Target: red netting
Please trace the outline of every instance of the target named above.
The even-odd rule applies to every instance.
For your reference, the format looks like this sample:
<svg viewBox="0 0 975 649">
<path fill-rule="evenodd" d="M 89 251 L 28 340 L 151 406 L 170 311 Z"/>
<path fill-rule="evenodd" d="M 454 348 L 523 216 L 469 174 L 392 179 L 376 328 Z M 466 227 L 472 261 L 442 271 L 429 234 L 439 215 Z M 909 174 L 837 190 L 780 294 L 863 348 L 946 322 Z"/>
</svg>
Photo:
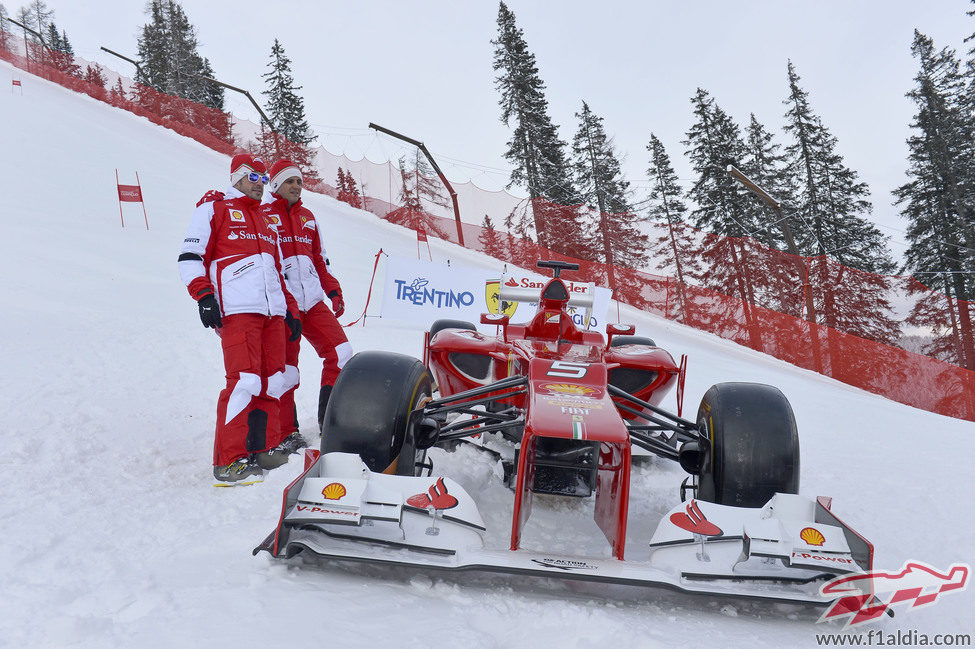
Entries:
<svg viewBox="0 0 975 649">
<path fill-rule="evenodd" d="M 464 245 L 521 267 L 532 268 L 539 258 L 560 259 L 581 264 L 574 278 L 610 286 L 620 301 L 910 405 L 975 422 L 975 372 L 935 358 L 899 348 L 898 320 L 925 333 L 926 352 L 975 369 L 972 303 L 952 299 L 909 278 L 879 276 L 845 267 L 826 257 L 799 258 L 766 247 L 753 240 L 718 237 L 682 225 L 645 224 L 652 266 L 663 275 L 627 268 L 625 262 L 611 266 L 565 256 L 500 228 L 508 216 L 543 210 L 548 222 L 572 222 L 577 208 L 530 202 L 505 192 L 489 192 L 467 183 L 454 185 L 464 218 L 491 217 L 498 230 L 463 222 Z M 27 59 L 4 48 L 0 32 L 0 57 L 28 72 L 139 115 L 228 155 L 238 149 L 231 115 L 136 84 L 105 89 L 63 70 L 64 64 L 30 48 Z M 321 183 L 316 189 L 350 201 L 361 200 L 363 208 L 390 221 L 457 243 L 457 226 L 449 211 L 432 205 L 428 211 L 407 210 L 399 205 L 400 171 L 391 164 L 356 161 L 319 149 L 316 161 L 320 178 L 335 179 L 340 168 L 355 187 L 351 199 L 347 188 Z M 569 239 L 573 233 L 555 231 L 552 240 Z"/>
</svg>

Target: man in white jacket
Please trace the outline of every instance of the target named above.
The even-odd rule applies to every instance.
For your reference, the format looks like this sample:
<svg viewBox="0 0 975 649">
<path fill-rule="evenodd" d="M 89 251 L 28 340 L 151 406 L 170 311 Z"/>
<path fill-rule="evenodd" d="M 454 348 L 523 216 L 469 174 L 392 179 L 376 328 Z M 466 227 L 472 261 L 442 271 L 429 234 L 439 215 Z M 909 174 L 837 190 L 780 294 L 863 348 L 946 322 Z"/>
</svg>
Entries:
<svg viewBox="0 0 975 649">
<path fill-rule="evenodd" d="M 231 165 L 231 186 L 221 200 L 199 204 L 193 215 L 179 257 L 179 272 L 191 296 L 197 301 L 202 324 L 217 329 L 223 350 L 227 383 L 218 400 L 213 466 L 216 487 L 249 484 L 263 480 L 264 472 L 287 461 L 287 454 L 276 449 L 281 442 L 278 429 L 279 399 L 288 385 L 284 375 L 286 338 L 299 338 L 301 326 L 296 302 L 287 289 L 282 276 L 277 227 L 266 216 L 260 202 L 268 178 L 263 161 L 244 154 L 233 157 Z"/>
</svg>

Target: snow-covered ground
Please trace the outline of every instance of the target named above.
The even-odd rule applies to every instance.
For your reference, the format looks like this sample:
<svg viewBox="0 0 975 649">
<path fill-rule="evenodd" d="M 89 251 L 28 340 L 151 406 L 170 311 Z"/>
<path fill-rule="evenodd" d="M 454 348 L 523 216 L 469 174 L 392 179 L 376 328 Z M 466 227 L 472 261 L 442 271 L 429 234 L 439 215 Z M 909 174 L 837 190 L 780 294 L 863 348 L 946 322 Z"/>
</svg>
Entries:
<svg viewBox="0 0 975 649">
<path fill-rule="evenodd" d="M 415 570 L 275 560 L 250 553 L 277 522 L 283 489 L 302 469 L 298 460 L 271 473 L 263 486 L 214 490 L 210 474 L 215 399 L 223 381 L 219 344 L 200 324 L 197 311 L 178 278 L 175 260 L 192 207 L 206 189 L 226 186 L 228 158 L 139 118 L 0 64 L 3 74 L 24 79 L 24 95 L 0 93 L 3 151 L 0 168 L 9 188 L 1 215 L 9 275 L 0 290 L 5 315 L 0 319 L 0 400 L 8 422 L 3 432 L 0 562 L 0 647 L 466 647 L 816 646 L 815 633 L 839 629 L 816 624 L 817 612 L 790 606 L 687 596 L 664 590 L 600 586 L 471 574 L 431 575 Z M 708 385 L 729 379 L 777 384 L 792 401 L 801 433 L 803 495 L 833 495 L 835 511 L 875 543 L 877 568 L 897 569 L 909 558 L 941 567 L 974 560 L 975 424 L 912 409 L 693 330 L 623 307 L 623 319 L 676 355 L 689 354 L 686 411 L 693 413 Z M 329 254 L 344 287 L 349 315 L 361 313 L 376 250 L 409 256 L 416 252 L 414 234 L 323 196 L 305 197 L 323 225 Z M 655 460 L 634 471 L 627 556 L 639 559 L 658 516 L 678 502 L 679 466 Z M 436 455 L 437 466 L 477 494 L 494 543 L 505 540 L 511 495 L 492 475 L 492 464 L 469 448 Z M 586 548 L 600 536 L 591 520 L 591 502 L 560 503 L 544 497 L 528 522 L 526 545 Z M 975 633 L 971 588 L 920 611 L 902 613 L 878 627 L 886 632 Z M 355 348 L 421 354 L 422 328 L 373 318 L 347 331 Z M 126 228 L 120 228 L 114 169 L 127 184 L 139 171 L 151 223 L 147 232 L 139 206 L 126 205 Z M 434 259 L 498 268 L 491 259 L 433 239 Z M 312 378 L 298 392 L 299 422 L 309 436 L 314 428 L 318 387 Z M 316 359 L 306 344 L 301 361 L 305 376 L 316 377 Z"/>
</svg>

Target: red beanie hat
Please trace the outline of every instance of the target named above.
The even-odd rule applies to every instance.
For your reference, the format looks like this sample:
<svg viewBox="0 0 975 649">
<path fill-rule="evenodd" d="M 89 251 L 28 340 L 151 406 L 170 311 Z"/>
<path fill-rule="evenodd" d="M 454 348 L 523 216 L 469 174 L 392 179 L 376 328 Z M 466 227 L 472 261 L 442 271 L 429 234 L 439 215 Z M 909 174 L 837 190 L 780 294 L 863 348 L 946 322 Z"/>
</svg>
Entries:
<svg viewBox="0 0 975 649">
<path fill-rule="evenodd" d="M 268 173 L 266 167 L 261 159 L 247 154 L 238 154 L 233 157 L 230 168 L 231 178 L 231 185 L 235 184 L 242 178 L 253 172 L 264 174 Z"/>
<path fill-rule="evenodd" d="M 270 171 L 270 188 L 272 193 L 276 193 L 279 187 L 287 180 L 292 177 L 302 178 L 302 174 L 298 168 L 292 161 L 285 159 L 280 159 L 273 164 Z"/>
</svg>

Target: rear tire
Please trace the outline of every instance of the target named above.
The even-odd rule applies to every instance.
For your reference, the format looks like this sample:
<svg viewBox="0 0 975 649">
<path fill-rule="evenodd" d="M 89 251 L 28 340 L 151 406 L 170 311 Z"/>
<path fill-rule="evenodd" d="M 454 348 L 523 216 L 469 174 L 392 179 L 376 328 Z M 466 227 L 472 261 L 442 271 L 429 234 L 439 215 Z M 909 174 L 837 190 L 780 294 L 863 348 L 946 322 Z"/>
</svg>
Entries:
<svg viewBox="0 0 975 649">
<path fill-rule="evenodd" d="M 762 507 L 776 492 L 798 494 L 800 473 L 800 450 L 795 418 L 789 402 L 781 391 L 773 386 L 751 383 L 721 383 L 711 387 L 703 397 L 697 416 L 698 429 L 710 440 L 710 452 L 706 453 L 698 481 L 697 498 L 718 504 L 742 507 Z"/>
<path fill-rule="evenodd" d="M 625 345 L 642 345 L 652 347 L 656 347 L 655 341 L 647 337 L 623 335 L 619 336 L 614 336 L 610 342 L 610 347 L 617 347 Z"/>
<path fill-rule="evenodd" d="M 389 352 L 369 351 L 356 354 L 343 368 L 335 384 L 325 412 L 321 448 L 322 453 L 336 452 L 357 453 L 371 471 L 413 476 L 418 453 L 415 446 L 406 434 L 409 413 L 423 400 L 432 394 L 432 379 L 426 367 L 418 360 L 409 356 Z"/>
</svg>

